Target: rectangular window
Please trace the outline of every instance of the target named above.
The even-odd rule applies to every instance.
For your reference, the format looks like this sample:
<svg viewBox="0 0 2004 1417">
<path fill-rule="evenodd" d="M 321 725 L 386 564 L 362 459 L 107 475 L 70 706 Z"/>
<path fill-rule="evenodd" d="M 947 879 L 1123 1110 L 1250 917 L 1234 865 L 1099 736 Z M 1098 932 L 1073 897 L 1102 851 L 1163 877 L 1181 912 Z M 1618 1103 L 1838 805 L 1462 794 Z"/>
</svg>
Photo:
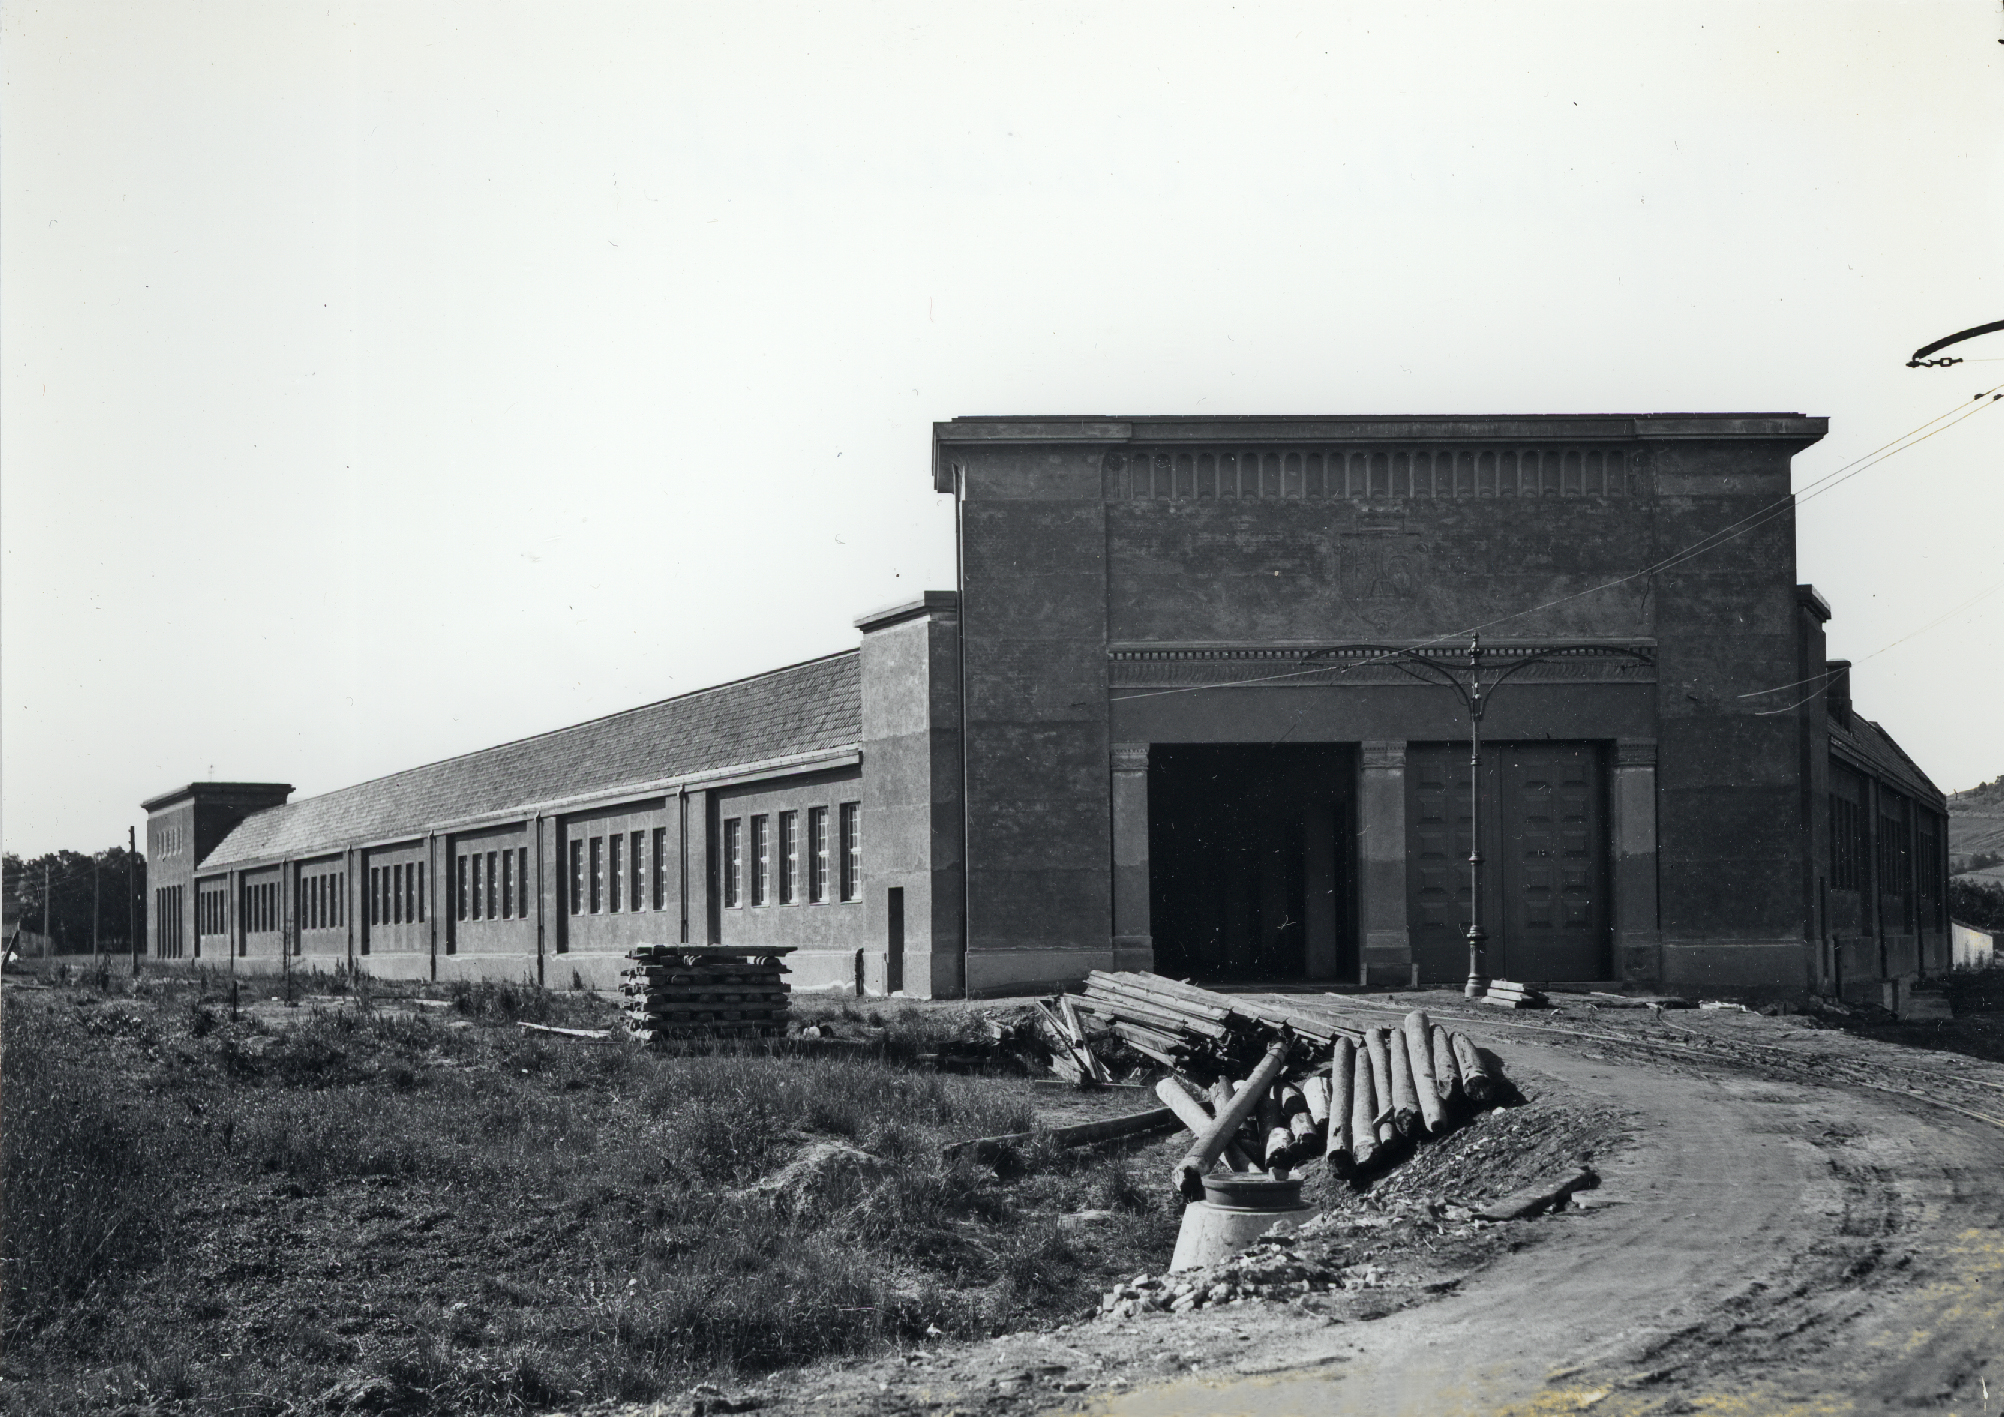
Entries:
<svg viewBox="0 0 2004 1417">
<path fill-rule="evenodd" d="M 625 833 L 615 832 L 610 835 L 609 841 L 608 886 L 608 910 L 616 914 L 622 910 L 625 896 Z"/>
<path fill-rule="evenodd" d="M 629 893 L 629 910 L 639 911 L 645 908 L 644 879 L 644 832 L 634 831 L 629 834 Z"/>
<path fill-rule="evenodd" d="M 589 843 L 590 868 L 589 891 L 589 909 L 591 913 L 599 913 L 603 910 L 604 886 L 603 837 L 592 837 Z"/>
<path fill-rule="evenodd" d="M 482 918 L 482 904 L 484 897 L 484 864 L 480 853 L 474 852 L 471 857 L 471 894 L 472 898 L 471 919 L 478 920 Z"/>
<path fill-rule="evenodd" d="M 505 850 L 500 853 L 500 860 L 502 880 L 501 887 L 501 918 L 507 919 L 513 918 L 515 913 L 515 884 L 513 851 Z"/>
<path fill-rule="evenodd" d="M 372 926 L 380 924 L 380 868 L 371 866 L 368 871 L 366 923 Z"/>
<path fill-rule="evenodd" d="M 657 910 L 666 909 L 665 883 L 666 879 L 666 828 L 658 827 L 652 831 L 652 857 L 653 907 Z"/>
<path fill-rule="evenodd" d="M 416 920 L 421 923 L 427 919 L 427 907 L 424 883 L 426 867 L 422 861 L 415 866 L 415 884 L 413 892 Z"/>
<path fill-rule="evenodd" d="M 770 898 L 771 853 L 770 848 L 770 818 L 763 813 L 750 818 L 752 867 L 751 884 L 751 903 L 754 907 L 768 905 Z"/>
<path fill-rule="evenodd" d="M 470 859 L 463 851 L 457 855 L 455 868 L 456 880 L 454 890 L 456 899 L 455 916 L 460 922 L 470 919 Z"/>
<path fill-rule="evenodd" d="M 841 858 L 840 898 L 844 901 L 857 901 L 861 896 L 860 823 L 860 804 L 852 802 L 840 804 Z"/>
<path fill-rule="evenodd" d="M 529 914 L 528 890 L 529 886 L 528 857 L 527 847 L 517 848 L 516 859 L 517 904 L 517 918 L 527 918 Z"/>
<path fill-rule="evenodd" d="M 828 827 L 828 808 L 823 806 L 810 808 L 808 812 L 808 903 L 824 903 L 827 899 L 830 847 Z"/>
<path fill-rule="evenodd" d="M 723 904 L 727 907 L 738 907 L 742 902 L 743 858 L 742 819 L 732 818 L 723 822 L 724 842 L 724 859 Z"/>
<path fill-rule="evenodd" d="M 798 813 L 794 811 L 782 811 L 778 816 L 780 866 L 779 879 L 779 903 L 794 904 L 798 897 L 800 856 L 798 834 Z"/>
<path fill-rule="evenodd" d="M 403 864 L 394 864 L 391 870 L 391 881 L 392 897 L 390 911 L 390 920 L 392 924 L 403 924 L 406 919 L 405 909 L 406 889 L 405 880 L 408 868 Z"/>
<path fill-rule="evenodd" d="M 585 899 L 585 871 L 584 842 L 580 839 L 572 839 L 569 843 L 570 869 L 569 876 L 569 912 L 574 915 L 582 913 Z"/>
<path fill-rule="evenodd" d="M 337 928 L 345 924 L 345 870 L 335 874 L 335 910 L 333 923 Z"/>
<path fill-rule="evenodd" d="M 499 918 L 499 883 L 497 879 L 498 853 L 491 850 L 486 853 L 487 863 L 486 918 L 490 920 Z"/>
</svg>

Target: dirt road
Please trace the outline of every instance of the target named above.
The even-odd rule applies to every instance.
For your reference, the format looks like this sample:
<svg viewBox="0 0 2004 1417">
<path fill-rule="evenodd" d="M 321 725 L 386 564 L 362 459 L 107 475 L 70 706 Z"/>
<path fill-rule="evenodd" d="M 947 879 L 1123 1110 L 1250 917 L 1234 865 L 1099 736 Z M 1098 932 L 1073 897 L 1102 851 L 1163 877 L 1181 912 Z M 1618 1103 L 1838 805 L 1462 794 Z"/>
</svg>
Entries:
<svg viewBox="0 0 2004 1417">
<path fill-rule="evenodd" d="M 1215 1371 L 1054 1409 L 1145 1417 L 1208 1414 L 1594 1413 L 2004 1411 L 2004 1128 L 1827 1076 L 1873 1077 L 1897 1087 L 1953 1086 L 1952 1095 L 2004 1116 L 2004 1068 L 1781 1028 L 1742 1040 L 1725 1021 L 1703 1020 L 1703 1053 L 1635 1040 L 1538 1039 L 1536 1028 L 1494 1023 L 1487 1031 L 1518 1074 L 1540 1075 L 1632 1110 L 1640 1143 L 1606 1164 L 1603 1185 L 1563 1234 L 1481 1272 L 1451 1296 L 1370 1322 L 1255 1337 L 1228 1374 Z"/>
</svg>

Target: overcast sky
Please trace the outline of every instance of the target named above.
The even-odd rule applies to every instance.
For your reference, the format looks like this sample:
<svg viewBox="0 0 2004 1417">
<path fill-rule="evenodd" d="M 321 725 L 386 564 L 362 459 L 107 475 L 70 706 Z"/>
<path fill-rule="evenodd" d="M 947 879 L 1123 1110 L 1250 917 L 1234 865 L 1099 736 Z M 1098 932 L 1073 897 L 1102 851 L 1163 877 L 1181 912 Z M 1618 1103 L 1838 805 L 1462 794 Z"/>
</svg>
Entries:
<svg viewBox="0 0 2004 1417">
<path fill-rule="evenodd" d="M 851 645 L 858 612 L 952 581 L 951 506 L 929 484 L 929 422 L 967 413 L 1299 413 L 1794 410 L 1831 417 L 1831 436 L 1797 459 L 1797 487 L 2004 381 L 2004 335 L 1969 343 L 1952 370 L 1903 368 L 1915 346 L 2004 314 L 2003 44 L 1996 0 L 1905 4 L 1085 4 L 232 4 L 13 0 L 5 11 L 0 610 L 5 848 L 27 853 L 121 842 L 142 797 L 194 778 L 287 780 L 305 795 Z M 1831 653 L 1860 660 L 1855 694 L 1946 790 L 2004 773 L 2004 591 L 1966 603 L 2004 581 L 2004 408 L 1951 429 L 1803 506 L 1798 571 L 1832 601 Z"/>
</svg>

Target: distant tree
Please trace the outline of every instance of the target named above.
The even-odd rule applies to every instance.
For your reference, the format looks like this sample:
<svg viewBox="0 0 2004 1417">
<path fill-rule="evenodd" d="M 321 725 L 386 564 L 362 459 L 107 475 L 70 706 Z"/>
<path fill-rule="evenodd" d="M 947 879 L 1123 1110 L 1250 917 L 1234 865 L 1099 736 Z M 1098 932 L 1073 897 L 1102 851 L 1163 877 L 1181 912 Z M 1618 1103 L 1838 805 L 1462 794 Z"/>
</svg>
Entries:
<svg viewBox="0 0 2004 1417">
<path fill-rule="evenodd" d="M 94 855 L 64 850 L 27 860 L 8 852 L 0 862 L 0 889 L 14 909 L 10 912 L 23 930 L 48 934 L 57 952 L 89 952 L 92 940 L 93 893 L 95 889 L 99 942 L 102 949 L 130 952 L 128 920 L 135 920 L 144 932 L 146 867 L 143 853 L 131 857 L 132 911 L 126 895 L 128 850 L 120 845 Z"/>
<path fill-rule="evenodd" d="M 1993 933 L 2004 932 L 2004 885 L 1956 877 L 1949 882 L 1948 902 L 1951 919 Z"/>
</svg>

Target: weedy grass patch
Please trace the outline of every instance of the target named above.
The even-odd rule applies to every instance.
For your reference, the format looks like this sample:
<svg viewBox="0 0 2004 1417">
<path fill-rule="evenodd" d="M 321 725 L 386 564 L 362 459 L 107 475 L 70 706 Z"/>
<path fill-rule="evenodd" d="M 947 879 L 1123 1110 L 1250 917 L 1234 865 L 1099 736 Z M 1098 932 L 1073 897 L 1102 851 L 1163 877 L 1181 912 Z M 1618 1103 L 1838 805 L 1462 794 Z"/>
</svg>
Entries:
<svg viewBox="0 0 2004 1417">
<path fill-rule="evenodd" d="M 1082 1315 L 1112 1278 L 1160 1263 L 1173 1239 L 1175 1215 L 1139 1177 L 1165 1158 L 1025 1145 L 1001 1169 L 940 1156 L 945 1141 L 1028 1129 L 1041 1094 L 1026 1081 L 945 1074 L 909 1066 L 979 1028 L 964 1010 L 840 1008 L 882 1045 L 860 1054 L 804 1055 L 747 1044 L 673 1056 L 522 1031 L 517 1020 L 605 1025 L 613 1007 L 588 995 L 513 985 L 454 985 L 441 1008 L 412 1008 L 398 988 L 358 980 L 316 989 L 318 1008 L 285 1009 L 279 980 L 231 990 L 227 981 L 183 974 L 6 993 L 4 1241 L 8 1404 L 26 1412 L 476 1413 L 657 1397 L 702 1378 L 759 1372 L 946 1335 L 976 1337 Z M 1113 1212 L 1082 1228 L 1060 1218 L 1086 1208 Z"/>
</svg>

